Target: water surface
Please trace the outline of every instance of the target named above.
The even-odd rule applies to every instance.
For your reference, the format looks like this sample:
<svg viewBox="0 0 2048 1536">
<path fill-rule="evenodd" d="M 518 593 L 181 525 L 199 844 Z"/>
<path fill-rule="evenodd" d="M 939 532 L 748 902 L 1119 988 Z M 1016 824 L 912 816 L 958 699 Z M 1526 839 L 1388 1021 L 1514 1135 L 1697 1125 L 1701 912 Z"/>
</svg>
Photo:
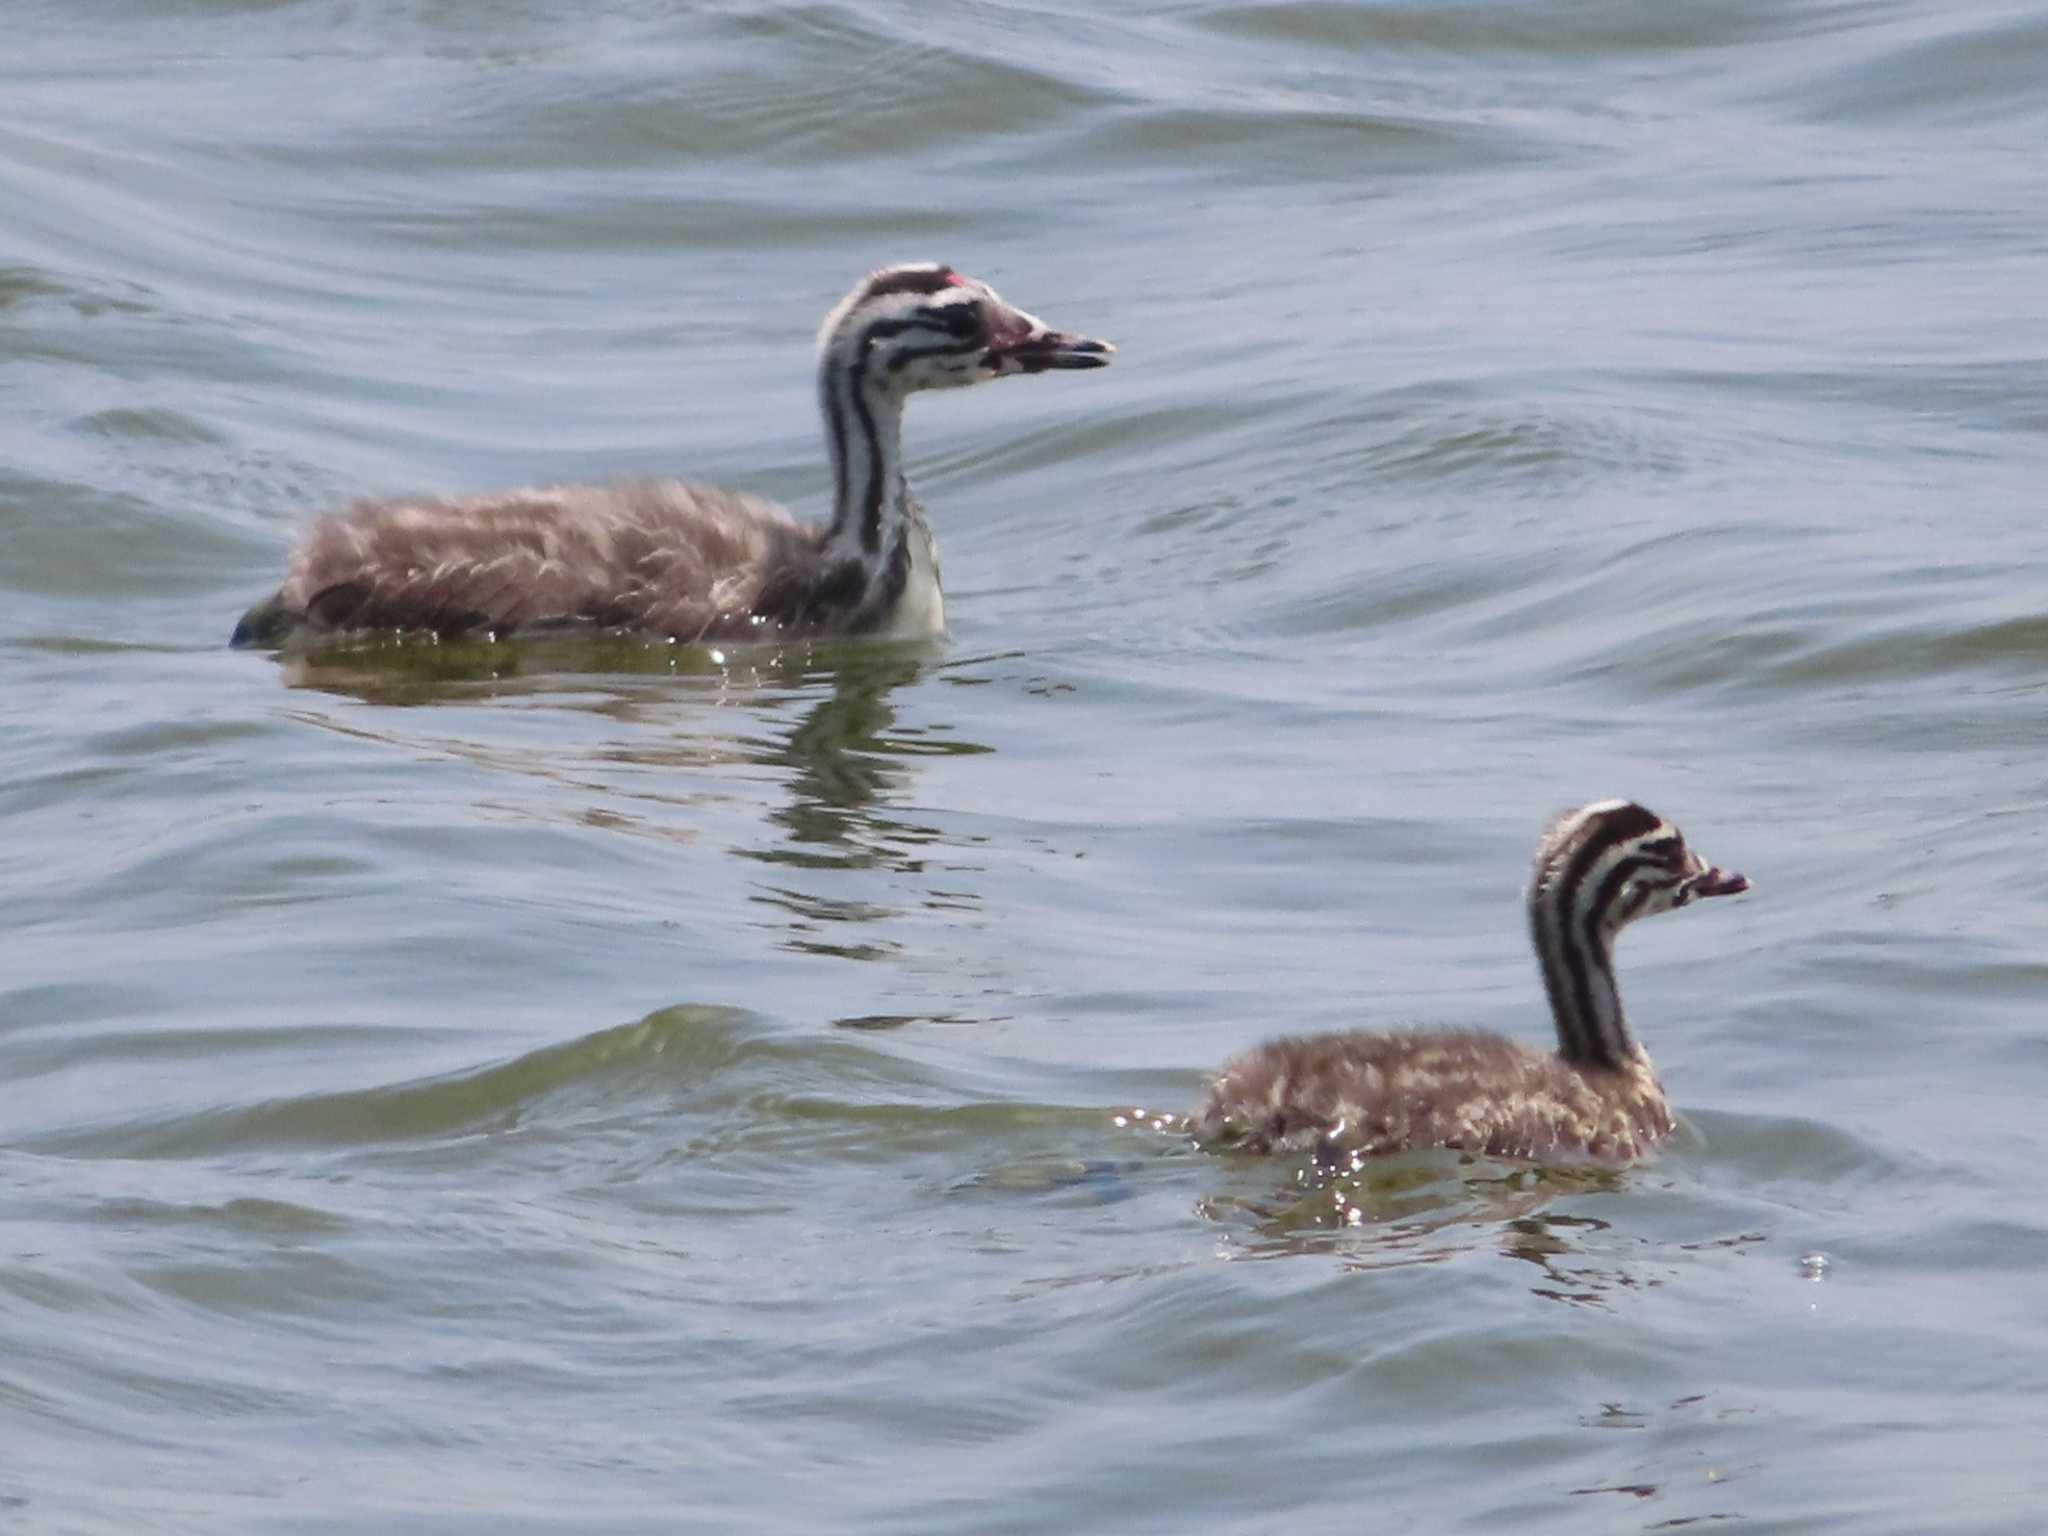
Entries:
<svg viewBox="0 0 2048 1536">
<path fill-rule="evenodd" d="M 2048 458 L 2043 206 L 2048 24 L 2025 6 L 1820 3 L 757 5 L 112 0 L 17 13 L 0 73 L 0 379 L 0 792 L 7 819 L 0 1071 L 15 1089 L 0 1146 L 0 1506 L 21 1529 L 66 1532 L 1355 1530 L 2033 1532 L 2042 1495 L 2040 1105 L 2047 1091 L 2040 487 Z M 826 505 L 809 345 L 820 315 L 868 267 L 945 259 L 1054 322 L 1118 341 L 1116 368 L 917 401 L 907 447 L 947 556 L 949 642 L 756 654 L 535 648 L 282 662 L 222 644 L 308 515 L 350 495 L 674 472 Z M 1623 985 L 1687 1126 L 1667 1158 L 1614 1178 L 1401 1162 L 1331 1190 L 1284 1165 L 1199 1156 L 1159 1123 L 1196 1100 L 1203 1070 L 1263 1034 L 1383 1021 L 1547 1031 L 1518 907 L 1528 848 L 1551 811 L 1612 793 L 1647 800 L 1756 892 L 1630 934 Z"/>
</svg>

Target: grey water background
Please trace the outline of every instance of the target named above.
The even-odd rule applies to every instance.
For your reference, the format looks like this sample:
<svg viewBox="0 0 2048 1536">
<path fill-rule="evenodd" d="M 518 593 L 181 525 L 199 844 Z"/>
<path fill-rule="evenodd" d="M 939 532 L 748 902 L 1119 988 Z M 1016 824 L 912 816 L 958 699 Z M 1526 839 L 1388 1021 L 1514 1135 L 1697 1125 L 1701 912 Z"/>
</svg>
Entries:
<svg viewBox="0 0 2048 1536">
<path fill-rule="evenodd" d="M 630 1531 L 2039 1531 L 2044 1470 L 2048 597 L 2040 572 L 2048 428 L 2048 14 L 1966 3 L 812 3 L 13 0 L 0 59 L 0 932 L 0 1528 L 53 1532 Z M 933 650 L 362 657 L 303 667 L 222 644 L 308 515 L 350 495 L 674 472 L 824 506 L 809 345 L 822 312 L 872 264 L 948 260 L 1056 323 L 1117 340 L 1116 368 L 915 401 L 907 446 L 946 556 L 953 637 Z M 1419 1021 L 1548 1034 L 1518 907 L 1529 847 L 1548 813 L 1611 793 L 1645 799 L 1755 894 L 1645 926 L 1623 945 L 1624 992 L 1687 1125 L 1669 1156 L 1612 1180 L 1420 1163 L 1318 1190 L 1284 1164 L 1205 1157 L 1154 1124 L 1197 1099 L 1203 1069 L 1270 1032 Z"/>
</svg>

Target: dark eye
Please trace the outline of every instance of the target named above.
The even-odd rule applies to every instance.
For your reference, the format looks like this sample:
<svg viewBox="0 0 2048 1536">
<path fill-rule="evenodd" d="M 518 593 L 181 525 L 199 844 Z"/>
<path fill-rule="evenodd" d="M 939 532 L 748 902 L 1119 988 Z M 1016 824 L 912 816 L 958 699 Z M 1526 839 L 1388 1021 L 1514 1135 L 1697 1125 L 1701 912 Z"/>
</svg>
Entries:
<svg viewBox="0 0 2048 1536">
<path fill-rule="evenodd" d="M 1641 855 L 1670 872 L 1683 874 L 1689 857 L 1683 840 L 1674 835 L 1668 835 L 1643 842 L 1637 850 Z"/>
<path fill-rule="evenodd" d="M 949 335 L 963 339 L 978 335 L 983 327 L 981 307 L 978 303 L 958 303 L 945 306 L 938 310 L 936 317 L 939 324 Z"/>
</svg>

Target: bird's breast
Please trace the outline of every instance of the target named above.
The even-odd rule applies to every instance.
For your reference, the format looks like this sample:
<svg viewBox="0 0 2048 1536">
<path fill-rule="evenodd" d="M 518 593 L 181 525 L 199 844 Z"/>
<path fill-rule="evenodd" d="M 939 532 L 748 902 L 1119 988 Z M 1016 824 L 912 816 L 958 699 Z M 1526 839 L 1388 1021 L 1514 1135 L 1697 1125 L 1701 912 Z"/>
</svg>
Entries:
<svg viewBox="0 0 2048 1536">
<path fill-rule="evenodd" d="M 875 633 L 892 638 L 927 638 L 944 634 L 945 618 L 938 552 L 935 540 L 921 519 L 912 525 L 909 538 L 910 568 L 902 593 L 887 615 L 876 628 Z"/>
</svg>

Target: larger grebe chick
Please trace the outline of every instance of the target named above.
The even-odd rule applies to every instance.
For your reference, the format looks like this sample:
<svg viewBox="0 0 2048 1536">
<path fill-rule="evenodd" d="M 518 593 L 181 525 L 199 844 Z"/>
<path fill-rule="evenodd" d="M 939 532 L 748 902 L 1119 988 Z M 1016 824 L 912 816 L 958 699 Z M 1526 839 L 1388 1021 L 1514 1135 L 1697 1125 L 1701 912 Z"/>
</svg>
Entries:
<svg viewBox="0 0 2048 1536">
<path fill-rule="evenodd" d="M 1192 1124 L 1197 1139 L 1210 1146 L 1360 1156 L 1436 1147 L 1507 1157 L 1632 1161 L 1669 1135 L 1674 1117 L 1649 1059 L 1628 1028 L 1613 970 L 1612 946 L 1621 929 L 1639 918 L 1749 889 L 1746 877 L 1710 866 L 1689 848 L 1678 828 L 1636 803 L 1609 799 L 1566 814 L 1549 825 L 1539 846 L 1527 898 L 1531 932 L 1556 1028 L 1558 1050 L 1547 1054 L 1490 1033 L 1433 1031 L 1338 1033 L 1273 1040 L 1231 1061 L 1216 1077 Z"/>
<path fill-rule="evenodd" d="M 316 520 L 296 544 L 281 589 L 242 618 L 232 643 L 260 644 L 353 631 L 415 631 L 446 635 L 585 628 L 708 642 L 862 634 L 931 635 L 944 629 L 937 549 L 904 475 L 900 442 L 902 409 L 912 393 L 1052 370 L 1102 367 L 1115 349 L 1105 342 L 1052 330 L 981 283 L 940 264 L 883 268 L 863 280 L 827 317 L 819 337 L 818 388 L 834 484 L 833 514 L 827 525 L 802 523 L 781 506 L 747 494 L 678 481 L 549 487 L 462 498 L 399 498 L 362 501 Z"/>
</svg>

